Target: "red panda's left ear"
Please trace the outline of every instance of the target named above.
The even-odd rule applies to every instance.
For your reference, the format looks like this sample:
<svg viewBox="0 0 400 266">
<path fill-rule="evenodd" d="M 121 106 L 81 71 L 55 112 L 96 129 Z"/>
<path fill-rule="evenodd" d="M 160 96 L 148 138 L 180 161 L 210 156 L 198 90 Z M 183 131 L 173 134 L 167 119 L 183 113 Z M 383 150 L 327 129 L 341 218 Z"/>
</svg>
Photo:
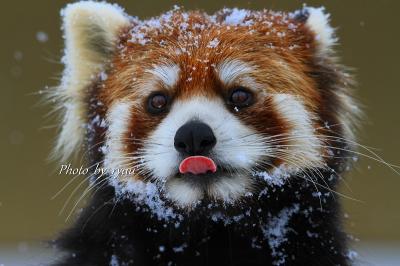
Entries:
<svg viewBox="0 0 400 266">
<path fill-rule="evenodd" d="M 315 37 L 315 41 L 317 46 L 317 53 L 322 56 L 331 53 L 333 45 L 335 45 L 337 41 L 335 34 L 335 30 L 330 25 L 330 14 L 325 13 L 325 8 L 323 7 L 316 8 L 312 7 L 305 7 L 301 10 L 296 12 L 300 19 L 304 20 L 307 28 L 311 30 Z"/>
<path fill-rule="evenodd" d="M 111 59 L 117 44 L 118 38 L 121 30 L 130 24 L 130 19 L 119 6 L 109 4 L 102 2 L 84 1 L 67 5 L 61 12 L 62 17 L 65 43 L 65 52 L 62 60 L 65 66 L 65 68 L 60 86 L 54 94 L 59 100 L 59 107 L 63 113 L 63 119 L 55 150 L 56 156 L 65 159 L 71 155 L 74 151 L 80 147 L 85 133 L 84 129 L 86 113 L 85 102 L 87 88 L 93 80 L 104 68 Z"/>
</svg>

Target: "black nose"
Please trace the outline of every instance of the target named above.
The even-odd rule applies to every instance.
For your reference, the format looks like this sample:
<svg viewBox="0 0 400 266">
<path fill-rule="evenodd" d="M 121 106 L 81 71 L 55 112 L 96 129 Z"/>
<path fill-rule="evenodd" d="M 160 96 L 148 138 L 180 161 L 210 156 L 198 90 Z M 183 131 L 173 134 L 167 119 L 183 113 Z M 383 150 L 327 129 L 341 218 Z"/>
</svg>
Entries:
<svg viewBox="0 0 400 266">
<path fill-rule="evenodd" d="M 192 121 L 185 124 L 178 129 L 175 136 L 174 141 L 174 145 L 176 150 L 184 154 L 192 156 L 195 155 L 204 155 L 214 147 L 216 143 L 216 139 L 211 128 L 207 124 L 197 121 Z"/>
</svg>

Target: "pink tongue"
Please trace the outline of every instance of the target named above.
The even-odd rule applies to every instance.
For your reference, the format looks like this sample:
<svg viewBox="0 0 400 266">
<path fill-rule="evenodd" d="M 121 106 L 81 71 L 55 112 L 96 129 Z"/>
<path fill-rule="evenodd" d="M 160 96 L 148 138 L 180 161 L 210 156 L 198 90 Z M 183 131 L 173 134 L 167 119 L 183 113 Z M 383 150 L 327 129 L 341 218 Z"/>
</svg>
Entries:
<svg viewBox="0 0 400 266">
<path fill-rule="evenodd" d="M 209 171 L 215 174 L 217 167 L 215 163 L 212 159 L 204 156 L 190 156 L 182 161 L 179 167 L 179 170 L 181 174 L 190 173 L 197 175 L 200 174 L 204 174 L 208 172 Z"/>
</svg>

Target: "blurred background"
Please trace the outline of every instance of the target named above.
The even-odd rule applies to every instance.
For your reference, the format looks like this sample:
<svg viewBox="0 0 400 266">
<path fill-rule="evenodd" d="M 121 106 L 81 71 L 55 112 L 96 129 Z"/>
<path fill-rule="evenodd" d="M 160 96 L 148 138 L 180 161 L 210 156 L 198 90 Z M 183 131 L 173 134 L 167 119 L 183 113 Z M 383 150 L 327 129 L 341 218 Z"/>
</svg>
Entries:
<svg viewBox="0 0 400 266">
<path fill-rule="evenodd" d="M 46 117 L 50 110 L 50 106 L 41 104 L 40 90 L 56 85 L 62 66 L 59 62 L 63 47 L 60 25 L 59 11 L 68 1 L 41 0 L 37 1 L 3 1 L 0 13 L 0 88 L 0 171 L 0 265 L 37 265 L 41 259 L 55 254 L 50 250 L 44 250 L 40 241 L 53 239 L 60 231 L 73 221 L 73 217 L 66 219 L 87 185 L 78 178 L 53 200 L 52 198 L 70 180 L 71 176 L 61 176 L 56 173 L 60 166 L 47 160 L 55 137 L 55 121 Z M 389 162 L 400 165 L 400 106 L 399 66 L 400 58 L 400 35 L 398 13 L 400 1 L 305 1 L 308 6 L 324 6 L 332 16 L 332 25 L 337 28 L 340 44 L 338 50 L 344 64 L 353 67 L 358 81 L 357 94 L 366 108 L 366 119 L 361 132 L 360 143 L 377 148 L 379 153 Z M 361 157 L 355 169 L 348 173 L 342 193 L 357 200 L 342 199 L 347 214 L 346 227 L 354 238 L 354 249 L 359 253 L 360 265 L 400 265 L 400 177 L 384 165 Z M 127 13 L 144 18 L 157 15 L 169 9 L 175 4 L 182 5 L 187 9 L 201 8 L 211 13 L 223 7 L 237 7 L 253 9 L 269 8 L 275 10 L 293 11 L 302 7 L 304 1 L 233 1 L 221 0 L 199 1 L 114 1 L 126 8 Z"/>
</svg>

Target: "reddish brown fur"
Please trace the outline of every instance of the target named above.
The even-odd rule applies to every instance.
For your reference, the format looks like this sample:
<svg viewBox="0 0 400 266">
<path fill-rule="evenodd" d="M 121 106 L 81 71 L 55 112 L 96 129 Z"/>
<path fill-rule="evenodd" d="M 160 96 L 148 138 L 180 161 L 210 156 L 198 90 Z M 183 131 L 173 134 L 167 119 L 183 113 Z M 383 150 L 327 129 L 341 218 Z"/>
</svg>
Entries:
<svg viewBox="0 0 400 266">
<path fill-rule="evenodd" d="M 88 88 L 85 102 L 88 108 L 85 143 L 92 165 L 102 162 L 105 168 L 135 167 L 135 176 L 127 175 L 115 180 L 113 174 L 96 177 L 89 190 L 95 188 L 92 200 L 81 214 L 75 226 L 55 243 L 65 251 L 61 261 L 54 265 L 107 265 L 111 264 L 168 265 L 341 265 L 350 265 L 345 235 L 341 231 L 339 202 L 334 196 L 343 167 L 349 160 L 349 153 L 343 153 L 334 158 L 325 148 L 318 149 L 320 142 L 315 139 L 316 135 L 345 137 L 352 134 L 347 128 L 353 124 L 339 125 L 354 116 L 350 98 L 340 99 L 342 94 L 348 94 L 348 82 L 343 71 L 333 58 L 334 53 L 329 50 L 334 36 L 322 47 L 311 30 L 316 20 L 306 8 L 294 14 L 265 11 L 249 11 L 225 9 L 212 16 L 199 12 L 184 12 L 178 9 L 151 20 L 142 22 L 131 17 L 131 26 L 122 30 L 116 47 L 104 47 L 102 55 L 111 60 L 105 75 L 100 72 L 97 80 Z M 206 105 L 216 110 L 205 110 L 202 119 L 212 120 L 214 111 L 223 113 L 216 117 L 219 122 L 232 117 L 214 103 L 219 102 L 231 112 L 234 121 L 215 131 L 219 150 L 209 152 L 210 156 L 224 172 L 211 176 L 174 175 L 173 171 L 181 161 L 173 147 L 173 135 L 189 118 L 183 111 L 196 115 L 197 111 L 186 103 L 197 97 L 208 98 L 214 102 Z M 172 105 L 176 102 L 186 102 L 181 109 L 176 108 L 166 122 L 167 111 L 152 115 L 147 109 L 148 97 L 155 91 L 170 95 Z M 220 64 L 231 60 L 242 61 L 249 73 L 228 84 L 219 76 Z M 180 71 L 176 85 L 165 85 L 148 71 L 165 64 L 179 65 Z M 236 86 L 245 86 L 253 93 L 251 105 L 234 109 L 227 98 Z M 235 158 L 237 148 L 248 151 L 243 157 L 255 159 L 231 176 L 226 175 L 243 158 Z M 312 137 L 312 141 L 274 142 L 279 137 L 295 136 L 296 130 L 307 137 Z M 298 148 L 303 163 L 297 168 L 297 160 L 283 156 L 282 160 L 273 158 L 290 153 L 296 156 Z M 239 18 L 240 26 L 226 25 L 231 12 L 237 12 L 234 20 Z M 326 144 L 345 149 L 346 142 L 327 139 Z M 135 178 L 151 182 L 142 187 L 142 182 L 124 184 L 125 178 Z M 225 144 L 218 143 L 228 130 L 226 136 L 235 141 Z M 253 137 L 249 142 L 242 138 L 242 132 Z M 285 163 L 297 169 L 289 169 L 277 167 Z M 148 145 L 145 151 L 141 150 L 145 142 L 160 141 Z M 196 192 L 195 184 L 203 192 L 196 197 L 192 197 Z M 140 153 L 140 164 L 130 156 Z M 87 3 L 95 5 L 111 8 L 107 3 Z M 320 20 L 322 10 L 312 9 Z M 102 36 L 95 36 L 101 45 L 105 43 Z M 221 155 L 232 160 L 224 165 Z M 280 144 L 296 147 L 286 151 Z M 217 37 L 219 43 L 214 47 L 209 47 Z M 111 59 L 109 51 L 115 48 L 115 53 Z M 114 106 L 119 100 L 128 103 Z M 86 6 L 87 2 L 70 5 Z M 150 164 L 145 165 L 144 160 L 152 160 Z M 328 26 L 325 34 L 332 34 Z M 193 101 L 197 106 L 204 101 Z M 149 171 L 155 171 L 152 175 L 146 176 Z M 190 131 L 193 145 L 194 133 Z M 276 175 L 271 168 L 278 168 Z M 328 159 L 321 161 L 321 155 Z"/>
<path fill-rule="evenodd" d="M 286 93 L 299 96 L 309 111 L 318 112 L 325 121 L 335 121 L 335 117 L 328 112 L 332 110 L 322 98 L 329 94 L 320 90 L 318 82 L 309 74 L 319 67 L 314 64 L 316 46 L 313 33 L 304 25 L 304 21 L 297 20 L 292 16 L 282 13 L 272 13 L 268 11 L 252 11 L 243 22 L 253 20 L 253 25 L 230 26 L 220 23 L 229 13 L 221 11 L 216 18 L 217 23 L 212 21 L 204 14 L 196 11 L 187 13 L 178 10 L 173 12 L 169 22 L 165 22 L 161 28 L 146 27 L 136 22 L 132 22 L 132 28 L 126 29 L 121 35 L 119 47 L 105 83 L 105 89 L 99 91 L 99 99 L 108 106 L 121 99 L 128 98 L 135 102 L 132 121 L 126 137 L 135 140 L 143 140 L 163 119 L 164 115 L 151 115 L 145 111 L 146 95 L 150 95 L 153 91 L 164 91 L 169 94 L 173 100 L 185 100 L 199 95 L 210 98 L 224 96 L 229 89 L 218 78 L 215 71 L 216 66 L 224 60 L 235 59 L 248 63 L 255 69 L 250 76 L 269 93 Z M 260 132 L 270 136 L 288 132 L 290 125 L 273 109 L 270 97 L 258 94 L 256 103 L 237 114 L 243 122 Z M 181 68 L 179 79 L 173 90 L 166 90 L 158 82 L 151 91 L 144 91 L 144 87 L 152 77 L 146 70 L 152 69 L 154 65 L 158 65 L 168 63 L 176 63 Z M 144 45 L 132 41 L 133 33 L 142 32 L 147 43 Z M 127 152 L 137 151 L 142 145 L 137 141 L 131 141 L 127 148 Z M 212 49 L 207 45 L 216 38 L 220 43 Z M 184 31 L 179 28 L 184 21 L 187 14 L 187 27 Z M 315 125 L 316 129 L 323 126 L 323 122 Z M 176 49 L 183 49 L 187 51 L 178 53 Z M 204 25 L 204 29 L 199 29 L 197 25 Z"/>
</svg>

